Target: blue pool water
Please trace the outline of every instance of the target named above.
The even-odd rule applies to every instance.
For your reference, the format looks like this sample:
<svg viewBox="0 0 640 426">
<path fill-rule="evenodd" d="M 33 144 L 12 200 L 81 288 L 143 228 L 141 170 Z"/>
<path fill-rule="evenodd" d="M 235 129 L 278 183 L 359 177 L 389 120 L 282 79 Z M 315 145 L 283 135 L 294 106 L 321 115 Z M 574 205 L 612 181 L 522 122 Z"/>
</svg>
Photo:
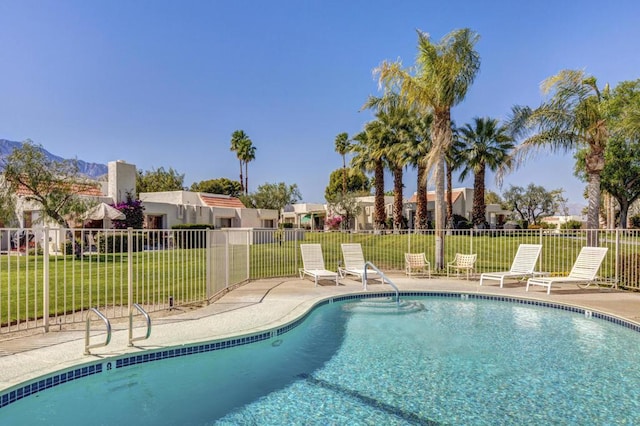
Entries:
<svg viewBox="0 0 640 426">
<path fill-rule="evenodd" d="M 640 384 L 640 334 L 609 322 L 559 310 L 526 305 L 474 299 L 418 298 L 426 309 L 412 309 L 403 314 L 383 314 L 355 302 L 332 303 L 314 310 L 300 326 L 285 334 L 257 343 L 105 371 L 28 396 L 0 409 L 0 424 L 57 425 L 81 424 L 198 425 L 369 424 L 373 425 L 438 424 L 640 424 L 640 399 L 636 397 Z"/>
</svg>

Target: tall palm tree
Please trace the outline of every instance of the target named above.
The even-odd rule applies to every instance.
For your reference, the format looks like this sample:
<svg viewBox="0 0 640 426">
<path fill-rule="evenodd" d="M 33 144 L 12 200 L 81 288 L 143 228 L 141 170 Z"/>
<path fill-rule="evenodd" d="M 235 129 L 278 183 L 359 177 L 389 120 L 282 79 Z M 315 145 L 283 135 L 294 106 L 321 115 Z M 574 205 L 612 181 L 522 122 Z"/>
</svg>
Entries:
<svg viewBox="0 0 640 426">
<path fill-rule="evenodd" d="M 351 161 L 352 167 L 361 169 L 366 172 L 374 172 L 374 230 L 384 229 L 386 216 L 385 210 L 384 193 L 384 165 L 385 161 L 384 152 L 384 142 L 381 136 L 380 124 L 375 121 L 365 124 L 365 130 L 357 134 L 353 139 L 355 143 L 351 147 L 351 151 L 355 154 Z"/>
<path fill-rule="evenodd" d="M 414 224 L 414 229 L 427 229 L 428 225 L 427 208 L 428 204 L 427 195 L 427 169 L 425 159 L 429 151 L 431 145 L 430 132 L 430 128 L 433 118 L 431 114 L 415 114 L 413 124 L 413 138 L 410 139 L 408 149 L 408 164 L 416 168 L 417 174 L 416 214 Z"/>
<path fill-rule="evenodd" d="M 245 169 L 245 186 L 244 184 L 245 191 L 245 195 L 249 194 L 248 193 L 248 166 L 249 162 L 253 161 L 255 158 L 256 147 L 253 145 L 251 140 L 247 138 L 241 145 L 240 150 L 241 159 L 244 163 Z"/>
<path fill-rule="evenodd" d="M 402 97 L 392 91 L 387 91 L 382 97 L 369 97 L 363 108 L 371 108 L 376 109 L 376 121 L 379 125 L 380 136 L 384 141 L 384 155 L 388 166 L 393 176 L 394 181 L 393 224 L 395 231 L 403 227 L 403 170 L 408 161 L 409 140 L 413 137 L 413 121 L 412 112 Z"/>
<path fill-rule="evenodd" d="M 474 175 L 474 191 L 472 215 L 472 224 L 477 225 L 484 225 L 486 221 L 485 190 L 485 176 L 487 167 L 492 171 L 496 171 L 501 167 L 510 165 L 510 152 L 514 148 L 513 139 L 509 134 L 506 126 L 500 126 L 497 119 L 475 117 L 472 125 L 468 123 L 459 129 L 460 139 L 464 143 L 464 147 L 459 151 L 459 157 L 462 170 L 460 176 L 463 180 L 471 171 Z"/>
<path fill-rule="evenodd" d="M 609 88 L 607 84 L 602 91 L 598 87 L 595 77 L 586 75 L 583 70 L 564 70 L 542 82 L 542 93 L 550 96 L 536 109 L 520 106 L 514 106 L 509 124 L 514 134 L 523 141 L 514 151 L 514 166 L 519 165 L 531 153 L 542 147 L 548 148 L 554 151 L 570 151 L 580 148 L 587 148 L 585 166 L 588 179 L 587 193 L 588 199 L 587 228 L 592 229 L 599 229 L 600 185 L 600 176 L 605 164 L 605 149 L 609 134 L 606 122 L 606 101 L 609 96 Z M 588 234 L 587 245 L 597 245 L 597 231 Z"/>
<path fill-rule="evenodd" d="M 350 149 L 350 143 L 348 133 L 343 132 L 337 135 L 335 139 L 335 151 L 342 156 L 343 164 L 343 184 L 342 193 L 343 199 L 346 195 L 347 189 L 347 180 L 346 159 L 346 155 Z"/>
<path fill-rule="evenodd" d="M 432 148 L 428 156 L 428 169 L 435 169 L 436 197 L 435 222 L 436 234 L 436 267 L 440 269 L 444 268 L 444 239 L 445 217 L 444 188 L 444 173 L 445 155 L 452 142 L 451 123 L 451 108 L 461 102 L 465 97 L 469 86 L 473 83 L 480 66 L 480 58 L 474 48 L 479 38 L 478 34 L 469 29 L 459 29 L 448 34 L 438 43 L 433 43 L 427 33 L 418 30 L 418 54 L 414 68 L 404 70 L 401 62 L 383 62 L 376 70 L 380 77 L 380 82 L 390 87 L 398 87 L 402 96 L 411 104 L 425 112 L 433 112 L 434 120 L 431 130 Z"/>
<path fill-rule="evenodd" d="M 239 161 L 240 171 L 240 179 L 239 179 L 242 191 L 246 192 L 243 181 L 243 160 L 242 158 L 243 154 L 241 151 L 243 145 L 246 145 L 247 141 L 251 142 L 249 138 L 243 130 L 237 130 L 232 133 L 230 151 L 235 152 Z"/>
</svg>

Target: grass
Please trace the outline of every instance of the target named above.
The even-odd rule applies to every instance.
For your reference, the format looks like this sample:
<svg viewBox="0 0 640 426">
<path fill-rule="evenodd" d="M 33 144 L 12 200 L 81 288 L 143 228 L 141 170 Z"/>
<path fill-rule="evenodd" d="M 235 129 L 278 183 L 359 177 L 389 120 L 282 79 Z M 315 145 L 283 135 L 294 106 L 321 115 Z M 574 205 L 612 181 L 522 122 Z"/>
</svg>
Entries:
<svg viewBox="0 0 640 426">
<path fill-rule="evenodd" d="M 204 301 L 207 296 L 222 289 L 228 278 L 231 283 L 243 281 L 247 277 L 254 279 L 295 276 L 302 265 L 299 250 L 299 243 L 318 243 L 322 245 L 325 264 L 328 269 L 336 270 L 342 261 L 341 243 L 361 243 L 366 260 L 371 261 L 383 271 L 404 271 L 404 252 L 425 253 L 434 270 L 435 250 L 435 238 L 433 234 L 388 234 L 384 235 L 321 232 L 305 234 L 304 240 L 260 244 L 219 246 L 213 247 L 211 278 L 212 286 L 207 293 L 207 250 L 199 248 L 149 251 L 132 253 L 133 301 L 157 309 L 165 309 L 171 296 L 177 305 Z M 128 254 L 112 254 L 92 254 L 77 260 L 72 256 L 51 256 L 48 261 L 50 294 L 49 309 L 52 316 L 85 310 L 89 307 L 121 307 L 124 316 L 128 299 Z M 469 235 L 447 235 L 445 242 L 445 261 L 453 260 L 455 253 L 477 253 L 476 272 L 508 270 L 519 245 L 523 243 L 543 243 L 543 249 L 539 269 L 556 275 L 567 274 L 584 242 L 582 238 L 540 234 L 535 232 L 513 236 Z M 42 317 L 44 256 L 33 255 L 29 256 L 0 256 L 0 325 Z M 600 271 L 600 276 L 611 277 L 615 275 L 614 242 L 602 238 L 601 242 L 611 248 Z M 635 273 L 628 275 L 627 286 L 635 288 L 639 287 Z M 637 238 L 634 243 L 625 237 L 624 246 L 637 247 Z M 635 251 L 627 256 L 640 257 Z M 247 255 L 250 268 L 247 272 Z"/>
</svg>

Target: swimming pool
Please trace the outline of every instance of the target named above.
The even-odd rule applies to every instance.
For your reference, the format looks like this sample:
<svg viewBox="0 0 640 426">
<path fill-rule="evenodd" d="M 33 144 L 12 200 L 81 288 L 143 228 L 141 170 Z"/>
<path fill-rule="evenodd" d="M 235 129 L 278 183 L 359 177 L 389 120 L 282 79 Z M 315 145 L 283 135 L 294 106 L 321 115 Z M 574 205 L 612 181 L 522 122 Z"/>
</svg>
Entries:
<svg viewBox="0 0 640 426">
<path fill-rule="evenodd" d="M 639 332 L 583 314 L 531 305 L 504 298 L 516 304 L 464 295 L 416 298 L 426 309 L 409 309 L 403 314 L 385 315 L 351 300 L 329 303 L 313 311 L 301 322 L 246 342 L 237 341 L 225 350 L 203 350 L 185 357 L 180 347 L 177 355 L 158 362 L 130 357 L 99 363 L 100 371 L 21 399 L 0 409 L 0 424 L 71 424 L 73 419 L 94 424 L 114 424 L 135 419 L 136 424 L 427 424 L 632 424 L 640 421 L 640 405 L 634 395 L 640 387 L 640 369 L 636 365 L 640 355 Z M 146 355 L 148 360 L 159 358 L 164 351 Z"/>
</svg>

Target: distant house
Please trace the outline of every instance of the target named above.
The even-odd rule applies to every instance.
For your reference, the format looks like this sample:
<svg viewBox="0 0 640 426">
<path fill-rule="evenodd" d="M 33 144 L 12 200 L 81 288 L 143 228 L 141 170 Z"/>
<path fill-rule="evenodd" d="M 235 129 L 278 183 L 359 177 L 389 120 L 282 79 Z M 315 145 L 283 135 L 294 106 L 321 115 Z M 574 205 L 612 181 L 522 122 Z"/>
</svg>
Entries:
<svg viewBox="0 0 640 426">
<path fill-rule="evenodd" d="M 144 206 L 145 226 L 149 229 L 163 229 L 178 224 L 208 224 L 217 228 L 277 228 L 278 210 L 246 208 L 239 199 L 230 196 L 182 191 L 170 191 L 166 192 L 140 193 L 138 197 Z M 106 180 L 89 180 L 75 185 L 78 195 L 99 203 L 114 204 L 125 201 L 128 194 L 136 194 L 136 166 L 120 160 L 108 163 L 108 172 Z M 29 228 L 37 223 L 43 226 L 58 227 L 59 225 L 44 217 L 37 203 L 26 201 L 25 194 L 19 191 L 16 206 L 17 225 L 21 228 Z"/>
<path fill-rule="evenodd" d="M 245 208 L 242 202 L 237 198 L 224 195 L 220 195 L 187 191 L 170 191 L 168 192 L 156 192 L 140 193 L 139 198 L 145 208 L 145 227 L 149 229 L 159 229 L 170 228 L 174 225 L 183 224 L 203 224 L 212 225 L 215 229 L 226 228 L 277 228 L 278 210 Z"/>
<path fill-rule="evenodd" d="M 295 228 L 305 228 L 311 230 L 323 230 L 326 217 L 327 217 L 327 207 L 325 204 L 311 203 L 297 203 L 295 204 L 285 206 L 281 213 L 281 220 L 284 224 L 289 223 Z"/>
</svg>

